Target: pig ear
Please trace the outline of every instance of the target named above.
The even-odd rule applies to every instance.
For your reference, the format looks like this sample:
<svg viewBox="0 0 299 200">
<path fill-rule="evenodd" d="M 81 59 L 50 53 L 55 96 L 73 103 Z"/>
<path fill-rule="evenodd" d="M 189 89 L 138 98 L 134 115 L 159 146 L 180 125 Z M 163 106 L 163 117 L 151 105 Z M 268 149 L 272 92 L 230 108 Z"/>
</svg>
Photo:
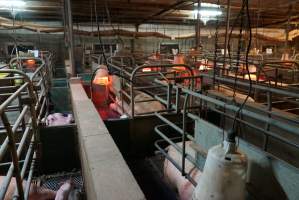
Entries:
<svg viewBox="0 0 299 200">
<path fill-rule="evenodd" d="M 73 119 L 73 115 L 72 114 L 68 114 L 67 118 L 69 123 L 73 122 L 74 120 Z"/>
<path fill-rule="evenodd" d="M 75 187 L 75 182 L 73 178 L 71 177 L 65 182 L 68 183 L 73 187 Z"/>
<path fill-rule="evenodd" d="M 73 178 L 71 177 L 69 177 L 71 178 L 66 181 L 68 182 L 72 185 L 75 183 Z"/>
</svg>

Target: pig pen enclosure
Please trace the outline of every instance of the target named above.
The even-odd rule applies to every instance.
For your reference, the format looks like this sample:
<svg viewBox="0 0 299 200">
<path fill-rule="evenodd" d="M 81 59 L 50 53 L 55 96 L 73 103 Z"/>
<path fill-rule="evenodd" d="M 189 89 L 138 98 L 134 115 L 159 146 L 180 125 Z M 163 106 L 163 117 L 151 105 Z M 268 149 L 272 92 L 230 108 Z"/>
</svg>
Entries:
<svg viewBox="0 0 299 200">
<path fill-rule="evenodd" d="M 136 67 L 132 58 L 124 57 L 110 57 L 108 67 L 112 72 L 109 77 L 107 73 L 101 71 L 104 66 L 99 67 L 99 74 L 82 74 L 82 83 L 87 95 L 91 98 L 99 114 L 104 121 L 106 126 L 129 166 L 131 170 L 147 199 L 177 199 L 178 197 L 174 190 L 169 187 L 165 182 L 163 168 L 164 156 L 156 151 L 155 142 L 160 139 L 159 135 L 155 133 L 154 127 L 162 123 L 154 114 L 155 112 L 162 113 L 167 119 L 175 121 L 182 126 L 180 109 L 183 98 L 177 94 L 177 107 L 171 105 L 174 99 L 171 99 L 172 93 L 168 93 L 164 86 L 158 85 L 153 81 L 158 77 L 164 77 L 165 81 L 169 81 L 193 90 L 193 81 L 189 81 L 197 78 L 193 77 L 193 71 L 189 66 L 176 64 L 177 65 L 163 65 L 159 64 Z M 212 121 L 218 122 L 218 118 L 212 112 L 207 112 L 208 115 L 214 115 Z M 169 132 L 168 138 L 173 136 L 172 130 L 164 127 L 164 130 Z M 194 124 L 192 121 L 188 126 L 191 131 Z M 106 79 L 110 82 L 102 81 Z M 166 97 L 166 101 L 162 99 Z M 117 113 L 116 115 L 110 113 Z M 91 88 L 88 87 L 92 84 Z"/>
<path fill-rule="evenodd" d="M 4 77 L 1 81 L 1 137 L 0 158 L 2 162 L 0 166 L 1 180 L 0 199 L 54 199 L 62 184 L 72 180 L 73 190 L 73 199 L 97 199 L 101 198 L 122 199 L 190 199 L 201 180 L 207 160 L 208 149 L 224 142 L 234 121 L 234 115 L 238 125 L 238 146 L 250 160 L 248 180 L 246 184 L 246 194 L 249 199 L 280 199 L 296 199 L 298 192 L 295 188 L 298 182 L 298 160 L 292 159 L 298 157 L 298 117 L 295 113 L 275 107 L 278 100 L 288 102 L 292 105 L 298 105 L 298 92 L 295 87 L 291 89 L 258 84 L 250 84 L 242 77 L 235 82 L 229 77 L 219 77 L 209 70 L 200 73 L 188 65 L 155 63 L 150 65 L 136 65 L 131 57 L 109 57 L 107 66 L 100 66 L 94 74 L 82 74 L 77 78 L 71 78 L 69 84 L 66 78 L 55 79 L 49 74 L 51 62 L 47 59 L 38 60 L 38 67 L 33 71 L 6 69 L 0 71 Z M 56 113 L 74 113 L 75 123 L 64 125 L 51 124 L 48 117 Z M 251 101 L 245 104 L 240 115 L 236 115 L 246 97 L 244 93 L 250 86 L 264 95 L 262 99 L 255 99 L 254 95 L 250 96 Z M 240 89 L 230 93 L 230 89 L 236 83 Z M 43 188 L 42 192 L 35 192 L 35 188 Z M 276 194 L 268 192 L 275 188 Z M 291 185 L 286 179 L 292 179 Z M 272 184 L 260 184 L 267 182 Z"/>
<path fill-rule="evenodd" d="M 83 84 L 114 140 L 126 160 L 142 190 L 148 199 L 166 198 L 183 198 L 187 193 L 180 188 L 190 187 L 192 192 L 198 181 L 197 174 L 203 172 L 209 148 L 221 143 L 228 137 L 230 128 L 234 123 L 238 123 L 238 146 L 246 155 L 250 161 L 248 178 L 245 191 L 248 199 L 295 199 L 298 195 L 295 189 L 298 176 L 298 164 L 296 158 L 298 154 L 298 116 L 292 111 L 297 109 L 298 91 L 285 84 L 270 84 L 260 81 L 256 84 L 241 76 L 236 79 L 234 75 L 220 77 L 211 70 L 206 71 L 199 74 L 193 68 L 186 65 L 157 64 L 151 65 L 136 65 L 131 57 L 114 57 L 108 58 L 108 66 L 99 66 L 99 72 L 90 76 L 92 80 L 86 78 Z M 181 186 L 169 182 L 170 177 L 165 173 L 165 164 L 177 169 L 171 176 L 181 177 Z M 269 63 L 251 63 L 268 68 L 278 69 L 285 63 Z M 279 100 L 293 107 L 287 110 L 280 109 L 276 106 Z M 246 91 L 250 88 L 255 91 L 248 98 Z M 105 115 L 101 109 L 118 113 Z M 283 176 L 292 179 L 294 184 L 289 184 Z M 242 103 L 247 98 L 251 99 L 243 107 Z M 274 194 L 269 191 L 274 187 L 277 192 Z M 271 184 L 260 184 L 265 182 L 271 182 Z M 162 104 L 156 107 L 157 103 Z M 242 107 L 242 112 L 238 111 Z M 88 88 L 89 83 L 92 87 Z M 265 176 L 261 177 L 262 172 Z M 110 72 L 102 72 L 106 70 Z"/>
<path fill-rule="evenodd" d="M 45 55 L 45 58 L 20 57 L 18 59 L 12 59 L 9 66 L 5 69 L 1 69 L 1 84 L 0 88 L 1 102 L 0 108 L 1 116 L 1 133 L 0 137 L 1 143 L 0 154 L 1 164 L 0 169 L 1 177 L 1 181 L 0 199 L 55 199 L 56 191 L 60 189 L 61 184 L 71 179 L 74 186 L 73 193 L 74 199 L 84 199 L 83 185 L 76 143 L 76 128 L 75 124 L 48 127 L 45 122 L 48 116 L 53 112 L 61 112 L 60 108 L 53 105 L 52 101 L 55 101 L 55 95 L 50 98 L 52 94 L 62 89 L 68 92 L 67 86 L 57 87 L 56 80 L 52 79 L 51 68 L 52 68 L 51 55 Z M 64 108 L 64 112 L 71 112 L 69 96 L 61 91 L 64 95 L 60 97 L 61 103 L 65 102 L 68 106 Z M 28 68 L 28 60 L 34 64 L 32 68 Z M 68 162 L 65 162 L 65 158 L 68 158 Z"/>
</svg>

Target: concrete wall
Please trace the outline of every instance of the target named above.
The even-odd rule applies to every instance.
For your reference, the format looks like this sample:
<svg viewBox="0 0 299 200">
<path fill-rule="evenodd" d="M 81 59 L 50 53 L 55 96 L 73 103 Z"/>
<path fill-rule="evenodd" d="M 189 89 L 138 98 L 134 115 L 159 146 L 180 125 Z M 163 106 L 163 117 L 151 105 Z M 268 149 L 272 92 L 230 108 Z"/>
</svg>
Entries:
<svg viewBox="0 0 299 200">
<path fill-rule="evenodd" d="M 117 146 L 108 131 L 104 123 L 100 117 L 91 100 L 87 96 L 82 86 L 80 79 L 71 79 L 70 84 L 71 96 L 74 115 L 78 130 L 78 137 L 81 162 L 83 177 L 88 200 L 145 200 L 144 195 L 130 170 Z"/>
</svg>

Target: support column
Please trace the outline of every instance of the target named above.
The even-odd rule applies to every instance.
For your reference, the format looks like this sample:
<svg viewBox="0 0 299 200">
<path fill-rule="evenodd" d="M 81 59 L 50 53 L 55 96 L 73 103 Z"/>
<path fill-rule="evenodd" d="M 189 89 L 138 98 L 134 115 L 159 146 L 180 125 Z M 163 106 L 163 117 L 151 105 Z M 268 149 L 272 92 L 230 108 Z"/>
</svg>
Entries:
<svg viewBox="0 0 299 200">
<path fill-rule="evenodd" d="M 137 38 L 135 35 L 131 40 L 131 53 L 133 53 L 135 51 L 136 47 L 136 42 Z M 135 32 L 139 32 L 139 24 L 136 24 L 135 27 Z"/>
<path fill-rule="evenodd" d="M 286 36 L 285 40 L 286 38 L 285 43 L 285 51 L 287 51 L 289 47 L 289 33 L 291 28 L 290 25 L 290 20 L 292 12 L 292 5 L 290 5 L 288 12 L 288 19 L 285 31 Z"/>
<path fill-rule="evenodd" d="M 67 29 L 68 39 L 68 46 L 69 56 L 70 64 L 71 72 L 70 70 L 71 76 L 75 76 L 76 71 L 75 70 L 74 52 L 74 48 L 73 31 L 73 25 L 72 16 L 71 5 L 70 0 L 65 0 L 66 12 L 66 23 L 67 21 L 65 28 Z"/>
<path fill-rule="evenodd" d="M 201 36 L 200 31 L 201 31 L 200 28 L 200 15 L 199 11 L 201 6 L 201 0 L 198 0 L 197 3 L 197 22 L 195 26 L 195 34 L 196 32 L 195 36 L 196 34 L 195 40 L 196 38 L 196 50 L 200 49 L 199 48 L 200 43 L 201 45 L 200 34 Z"/>
</svg>

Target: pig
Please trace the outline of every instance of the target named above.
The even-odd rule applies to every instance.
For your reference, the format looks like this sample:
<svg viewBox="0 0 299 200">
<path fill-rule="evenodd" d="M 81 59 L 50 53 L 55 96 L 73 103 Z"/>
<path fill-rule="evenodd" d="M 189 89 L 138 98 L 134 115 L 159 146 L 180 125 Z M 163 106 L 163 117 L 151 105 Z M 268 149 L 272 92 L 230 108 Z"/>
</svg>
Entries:
<svg viewBox="0 0 299 200">
<path fill-rule="evenodd" d="M 120 99 L 117 96 L 114 103 L 110 103 L 109 106 L 110 109 L 120 114 L 121 115 L 125 114 L 124 113 L 123 110 L 124 109 L 125 112 L 128 112 L 129 111 L 129 107 L 127 103 L 125 101 L 124 103 L 124 107 L 123 109 L 121 107 L 122 103 Z"/>
<path fill-rule="evenodd" d="M 233 97 L 233 93 L 234 95 L 233 89 L 223 86 L 221 86 L 218 91 L 222 93 L 227 96 L 232 97 Z M 235 96 L 237 100 L 238 99 L 242 101 L 244 101 L 246 99 L 247 95 L 242 94 L 238 92 L 235 92 Z M 254 102 L 254 99 L 250 97 L 249 97 L 247 101 L 248 102 Z"/>
<path fill-rule="evenodd" d="M 151 112 L 155 112 L 160 110 L 164 110 L 166 108 L 158 101 L 148 101 L 150 102 L 145 102 L 135 103 L 134 111 L 136 115 L 142 115 L 144 113 Z M 134 101 L 148 100 L 153 98 L 149 95 L 141 92 L 135 96 Z M 131 111 L 129 113 L 131 116 Z M 131 105 L 130 103 L 130 107 L 131 109 Z"/>
<path fill-rule="evenodd" d="M 164 177 L 165 181 L 170 187 L 178 192 L 179 199 L 182 200 L 191 200 L 195 188 L 189 180 L 185 178 L 177 168 L 167 159 L 165 159 L 164 164 L 163 171 L 164 169 Z M 185 159 L 185 172 L 189 174 L 195 181 L 198 181 L 202 173 L 202 172 L 193 165 L 189 160 Z M 168 154 L 173 160 L 181 166 L 182 160 L 182 155 L 172 146 L 168 146 L 167 148 Z M 193 157 L 195 156 L 195 152 L 194 150 L 190 148 L 190 142 L 186 142 L 186 152 Z M 182 146 L 182 143 L 178 143 L 179 146 Z"/>
<path fill-rule="evenodd" d="M 122 87 L 121 86 L 121 81 L 119 77 L 115 75 L 111 75 L 110 77 L 111 83 L 109 85 L 109 91 L 113 93 L 116 97 L 120 98 L 120 92 Z"/>
<path fill-rule="evenodd" d="M 147 102 L 143 102 L 135 103 L 134 109 L 135 115 L 142 115 L 143 113 L 154 112 L 165 109 L 165 105 L 164 107 L 159 101 L 151 101 Z M 117 112 L 121 115 L 124 114 L 123 111 L 124 109 L 125 113 L 126 113 L 131 116 L 131 103 L 129 106 L 125 101 L 124 104 L 123 109 L 122 111 L 121 104 L 122 106 L 121 100 L 118 99 L 120 98 L 116 98 L 116 102 L 109 105 L 110 109 L 111 109 Z M 134 100 L 136 101 L 152 99 L 153 98 L 149 95 L 141 92 L 135 96 Z"/>
<path fill-rule="evenodd" d="M 56 113 L 48 115 L 46 119 L 44 119 L 45 122 L 47 126 L 53 126 L 66 125 L 72 123 L 73 119 L 73 118 L 72 114 L 65 114 L 59 113 Z"/>
<path fill-rule="evenodd" d="M 70 195 L 74 187 L 74 186 L 71 180 L 66 181 L 63 185 L 62 183 L 62 185 L 59 189 L 56 194 L 55 200 L 67 200 L 69 199 L 69 195 Z"/>
<path fill-rule="evenodd" d="M 55 196 L 56 196 L 56 192 L 52 190 L 46 188 L 40 187 L 35 184 L 31 184 L 29 194 L 29 200 L 54 200 Z M 13 177 L 8 187 L 4 200 L 9 200 L 13 199 L 14 194 L 16 189 L 16 181 L 14 177 Z M 1 184 L 6 176 L 0 176 L 0 178 Z M 23 184 L 23 188 L 25 188 L 27 180 L 26 182 L 24 179 Z"/>
</svg>

